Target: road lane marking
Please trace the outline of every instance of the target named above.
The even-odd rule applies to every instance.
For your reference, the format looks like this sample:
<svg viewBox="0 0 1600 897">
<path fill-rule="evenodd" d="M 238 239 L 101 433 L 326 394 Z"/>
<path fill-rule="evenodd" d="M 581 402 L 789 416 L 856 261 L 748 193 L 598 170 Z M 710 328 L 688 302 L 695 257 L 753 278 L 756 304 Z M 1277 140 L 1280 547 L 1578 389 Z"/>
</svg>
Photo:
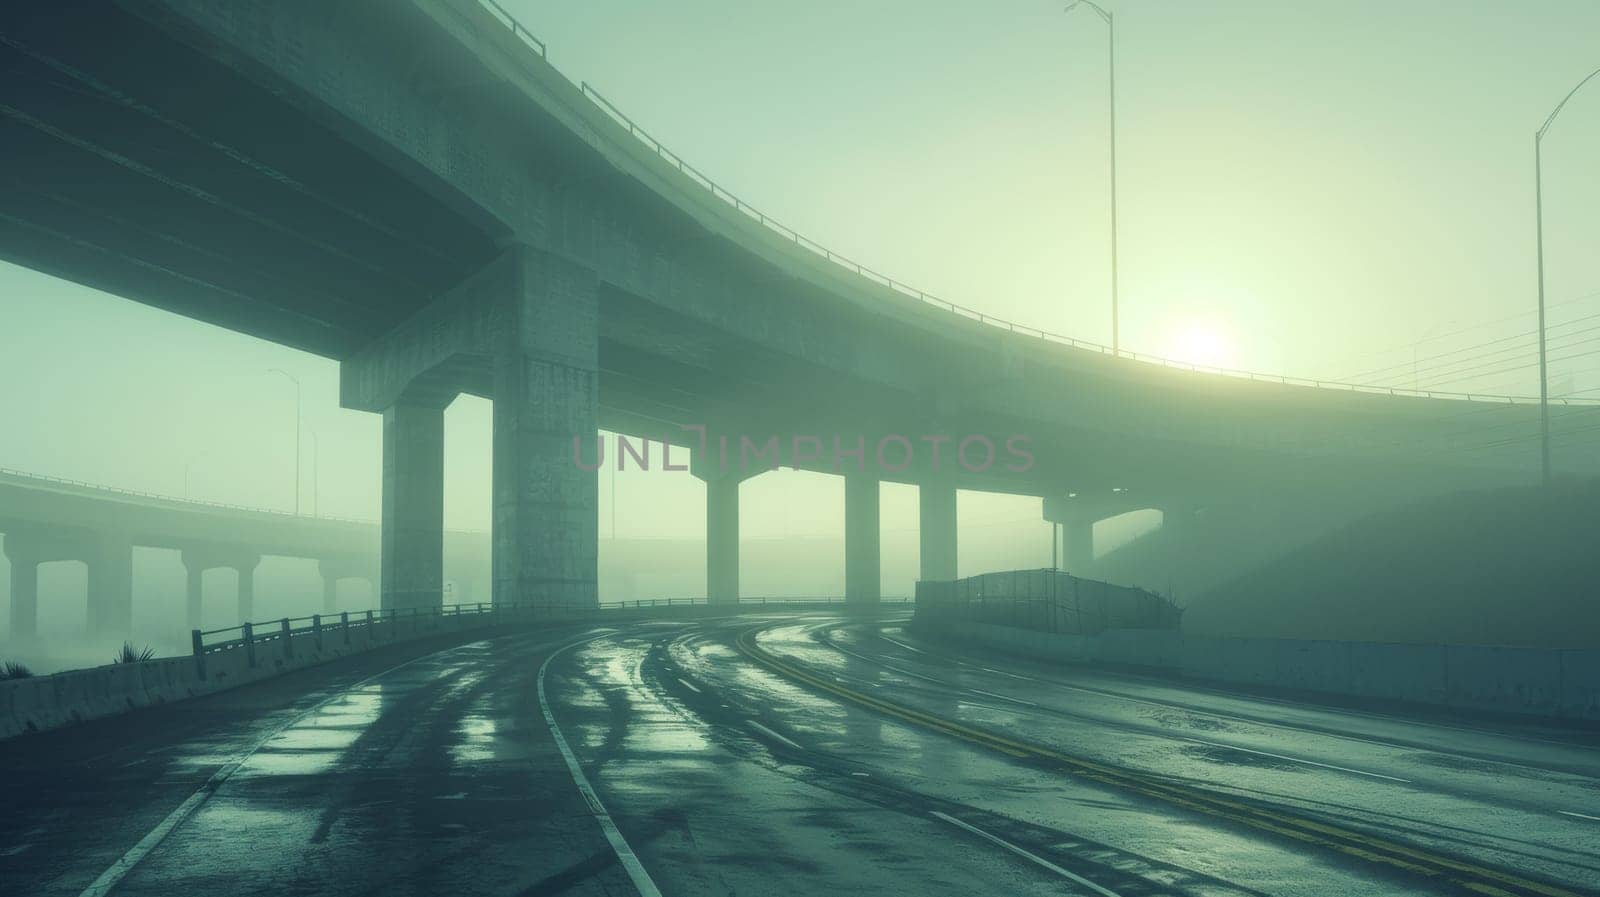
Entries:
<svg viewBox="0 0 1600 897">
<path fill-rule="evenodd" d="M 976 694 L 1031 707 L 1039 707 L 1040 705 L 1036 703 L 1000 694 L 990 692 L 974 688 L 968 688 L 967 691 Z"/>
<path fill-rule="evenodd" d="M 981 666 L 977 668 L 982 671 L 1024 681 L 1047 684 L 1041 680 L 1031 677 Z"/>
<path fill-rule="evenodd" d="M 1349 773 L 1406 784 L 1412 784 L 1410 780 L 1393 776 L 1364 771 L 1300 758 L 1198 739 L 1179 736 L 1183 740 L 1202 745 L 1230 750 Z"/>
<path fill-rule="evenodd" d="M 469 646 L 476 642 L 444 649 L 408 660 L 340 689 L 262 736 L 245 751 L 220 767 L 193 793 L 82 891 L 78 897 L 105 897 L 152 851 L 207 800 L 260 749 L 286 731 L 340 699 L 376 680 L 423 661 Z"/>
<path fill-rule="evenodd" d="M 1122 897 L 1120 895 L 997 836 L 939 811 L 932 811 L 931 815 L 999 846 L 1037 865 L 1106 897 Z"/>
<path fill-rule="evenodd" d="M 570 648 L 589 644 L 610 634 L 606 633 L 580 642 L 570 643 L 549 654 L 541 665 L 537 677 L 537 694 L 542 714 L 549 730 L 581 795 L 599 824 L 607 840 L 641 897 L 661 897 L 661 893 L 613 821 L 583 771 L 554 718 L 545 687 L 546 672 L 552 661 Z"/>
<path fill-rule="evenodd" d="M 678 681 L 683 685 L 692 691 L 698 694 L 703 694 L 702 689 L 701 689 L 685 679 L 679 678 Z"/>
<path fill-rule="evenodd" d="M 898 640 L 882 635 L 880 631 L 879 637 L 886 641 L 912 652 L 920 654 L 927 654 L 928 652 L 922 649 L 914 647 Z"/>
<path fill-rule="evenodd" d="M 1076 685 L 1056 680 L 1043 680 L 982 666 L 975 666 L 956 658 L 950 658 L 959 666 L 1012 678 L 1161 709 L 1298 733 L 1310 733 L 1323 737 L 1397 750 L 1416 750 L 1418 746 L 1326 730 L 1322 727 L 1281 723 L 1189 705 L 1178 701 L 1144 698 L 1115 691 Z M 1413 784 L 1411 780 L 1310 761 L 1227 745 L 1213 745 L 1316 766 L 1408 784 Z M 1533 766 L 1502 759 L 1423 748 L 1433 753 L 1448 756 L 1465 756 L 1484 762 L 1541 772 L 1550 772 L 1548 767 Z M 1037 707 L 1041 705 L 972 688 L 967 690 Z M 1164 733 L 1175 738 L 1208 745 L 1212 743 L 1186 736 Z M 900 644 L 885 635 L 884 640 Z M 883 666 L 889 666 L 881 661 L 873 661 Z M 1567 773 L 1589 777 L 1580 773 Z"/>
<path fill-rule="evenodd" d="M 1600 822 L 1600 816 L 1595 816 L 1569 811 L 1558 811 L 1560 814 L 1592 821 Z"/>
<path fill-rule="evenodd" d="M 945 686 L 950 686 L 949 682 L 907 670 L 879 659 L 866 656 L 841 646 L 829 639 L 824 638 L 819 641 L 830 648 L 841 653 L 851 656 L 902 675 Z"/>
<path fill-rule="evenodd" d="M 1082 778 L 1138 793 L 1188 810 L 1247 825 L 1265 832 L 1435 880 L 1442 879 L 1478 893 L 1496 895 L 1535 894 L 1547 897 L 1581 897 L 1576 891 L 1399 841 L 1391 840 L 1283 808 L 1246 800 L 1184 782 L 1077 757 L 1044 746 L 1016 740 L 993 731 L 975 727 L 827 682 L 805 668 L 805 664 L 782 659 L 760 647 L 751 637 L 753 629 L 739 635 L 735 645 L 745 657 L 777 673 L 876 712 L 1019 758 L 1051 761 Z"/>
<path fill-rule="evenodd" d="M 760 723 L 755 721 L 746 721 L 750 727 L 783 744 L 797 751 L 804 751 L 805 749 L 795 742 Z"/>
</svg>

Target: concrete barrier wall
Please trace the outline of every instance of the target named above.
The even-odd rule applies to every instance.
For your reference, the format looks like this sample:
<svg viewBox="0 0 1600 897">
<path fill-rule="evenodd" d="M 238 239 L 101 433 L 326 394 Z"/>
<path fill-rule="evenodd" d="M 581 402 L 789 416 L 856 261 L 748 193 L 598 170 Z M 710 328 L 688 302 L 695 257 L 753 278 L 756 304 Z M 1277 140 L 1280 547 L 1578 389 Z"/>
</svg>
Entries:
<svg viewBox="0 0 1600 897">
<path fill-rule="evenodd" d="M 330 617 L 320 634 L 297 632 L 284 641 L 269 623 L 260 626 L 254 646 L 233 646 L 203 655 L 166 658 L 128 664 L 117 664 L 0 682 L 0 739 L 220 691 L 384 646 L 445 634 L 577 622 L 623 622 L 642 618 L 697 619 L 746 612 L 829 609 L 813 602 L 769 603 L 739 606 L 698 604 L 603 610 L 584 613 L 533 612 L 530 608 L 507 608 L 491 613 L 389 618 L 367 624 L 361 616 L 352 616 L 347 629 Z M 904 610 L 898 605 L 885 605 L 886 613 Z"/>
<path fill-rule="evenodd" d="M 1332 695 L 1362 697 L 1552 718 L 1600 720 L 1600 651 L 1484 646 L 1457 646 L 1195 636 L 1169 630 L 1111 630 L 1091 636 L 1059 635 L 970 622 L 940 621 L 924 614 L 914 621 L 913 628 L 944 640 L 996 649 L 1031 659 L 1122 667 L 1215 682 L 1282 688 Z"/>
<path fill-rule="evenodd" d="M 320 634 L 302 631 L 284 639 L 268 629 L 253 646 L 236 645 L 197 657 L 177 657 L 69 671 L 51 675 L 0 681 L 0 739 L 220 691 L 384 646 L 452 633 L 478 633 L 522 625 L 546 625 L 578 619 L 575 615 L 556 616 L 509 609 L 505 612 L 380 620 L 369 625 L 357 618 L 344 630 L 335 619 L 327 624 Z"/>
</svg>

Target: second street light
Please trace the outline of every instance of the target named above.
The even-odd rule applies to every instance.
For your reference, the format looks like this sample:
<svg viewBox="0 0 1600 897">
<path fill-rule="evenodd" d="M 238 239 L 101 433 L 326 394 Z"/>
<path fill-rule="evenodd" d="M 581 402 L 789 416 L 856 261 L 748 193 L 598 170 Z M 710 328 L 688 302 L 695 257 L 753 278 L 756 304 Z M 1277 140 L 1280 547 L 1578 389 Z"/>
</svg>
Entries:
<svg viewBox="0 0 1600 897">
<path fill-rule="evenodd" d="M 320 490 L 319 477 L 319 440 L 317 431 L 313 428 L 309 433 L 313 447 L 313 478 L 312 517 L 319 517 L 319 494 Z"/>
<path fill-rule="evenodd" d="M 268 371 L 278 373 L 289 379 L 294 384 L 296 392 L 295 429 L 295 470 L 294 493 L 294 516 L 300 516 L 300 494 L 301 472 L 300 468 L 301 422 L 301 385 L 299 380 L 288 372 L 278 368 L 273 368 Z"/>
<path fill-rule="evenodd" d="M 1535 134 L 1536 240 L 1538 279 L 1538 333 L 1541 427 L 1541 466 L 1542 482 L 1547 486 L 1551 479 L 1551 460 L 1548 383 L 1548 366 L 1546 340 L 1546 315 L 1543 233 L 1542 190 L 1542 141 L 1545 135 L 1565 106 L 1580 89 L 1591 80 L 1600 75 L 1599 68 L 1578 82 L 1556 106 Z"/>
<path fill-rule="evenodd" d="M 1080 5 L 1090 7 L 1107 25 L 1109 118 L 1111 283 L 1111 340 L 1114 353 L 1120 351 L 1118 292 L 1117 203 L 1116 141 L 1115 39 L 1113 14 L 1091 0 L 1077 0 L 1066 7 L 1064 12 L 1069 13 Z"/>
</svg>

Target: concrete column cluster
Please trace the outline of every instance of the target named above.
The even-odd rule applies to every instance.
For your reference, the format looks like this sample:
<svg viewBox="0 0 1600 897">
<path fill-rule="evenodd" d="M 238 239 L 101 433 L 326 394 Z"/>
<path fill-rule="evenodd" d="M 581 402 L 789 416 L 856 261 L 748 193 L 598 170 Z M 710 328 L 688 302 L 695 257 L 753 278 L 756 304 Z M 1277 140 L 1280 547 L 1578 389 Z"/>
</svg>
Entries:
<svg viewBox="0 0 1600 897">
<path fill-rule="evenodd" d="M 38 607 L 38 566 L 40 561 L 37 553 L 17 533 L 8 533 L 5 538 L 4 549 L 10 564 L 10 592 L 11 600 L 9 628 L 12 637 L 33 636 L 37 631 Z"/>
<path fill-rule="evenodd" d="M 240 623 L 252 621 L 254 613 L 254 573 L 262 557 L 257 553 L 238 547 L 211 545 L 187 547 L 181 551 L 181 558 L 186 570 L 186 617 L 190 629 L 201 629 L 203 594 L 202 578 L 205 571 L 218 568 L 234 569 L 237 577 L 236 621 Z"/>
<path fill-rule="evenodd" d="M 4 549 L 11 566 L 10 582 L 12 599 L 10 629 L 13 637 L 35 635 L 38 627 L 38 566 L 43 563 L 67 560 L 84 562 L 87 569 L 87 595 L 86 628 L 90 634 L 126 634 L 131 630 L 132 608 L 132 539 L 125 534 L 44 528 L 34 530 L 19 530 L 5 534 Z"/>
<path fill-rule="evenodd" d="M 323 590 L 322 613 L 327 614 L 336 613 L 338 609 L 338 599 L 337 586 L 342 579 L 359 579 L 366 580 L 376 585 L 380 580 L 379 570 L 374 568 L 369 558 L 355 557 L 325 557 L 318 561 L 319 573 L 323 581 Z"/>
<path fill-rule="evenodd" d="M 575 439 L 592 446 L 598 430 L 598 280 L 593 271 L 520 243 L 508 248 L 498 258 L 341 365 L 341 401 L 344 406 L 384 414 L 384 460 L 380 603 L 384 608 L 439 607 L 443 600 L 443 409 L 462 391 L 486 394 L 494 400 L 491 559 L 494 601 L 592 608 L 597 602 L 597 473 L 581 469 L 572 456 Z"/>
</svg>

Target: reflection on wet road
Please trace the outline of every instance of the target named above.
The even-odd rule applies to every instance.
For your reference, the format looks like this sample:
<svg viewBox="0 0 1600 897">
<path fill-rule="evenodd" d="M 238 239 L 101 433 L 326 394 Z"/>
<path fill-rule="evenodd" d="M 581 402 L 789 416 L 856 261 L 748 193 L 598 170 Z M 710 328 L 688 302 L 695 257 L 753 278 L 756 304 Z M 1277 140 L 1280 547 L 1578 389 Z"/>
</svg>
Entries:
<svg viewBox="0 0 1600 897">
<path fill-rule="evenodd" d="M 0 892 L 8 894 L 638 894 L 1012 894 L 1373 895 L 1462 892 L 1464 878 L 1436 874 L 1436 861 L 1471 869 L 1477 893 L 1593 894 L 1600 877 L 1600 751 L 1592 734 L 1481 720 L 1415 720 L 1076 668 L 1048 668 L 961 654 L 906 633 L 900 625 L 815 615 L 646 623 L 508 636 L 441 651 L 329 683 L 309 697 L 272 703 L 237 689 L 225 714 L 202 700 L 184 715 L 128 716 L 126 743 L 56 752 L 45 737 L 0 744 L 0 759 L 29 778 L 5 786 L 18 810 L 0 824 Z M 1260 817 L 1232 819 L 1215 806 L 1245 807 Z M 1333 849 L 1304 831 L 1337 833 Z"/>
</svg>

